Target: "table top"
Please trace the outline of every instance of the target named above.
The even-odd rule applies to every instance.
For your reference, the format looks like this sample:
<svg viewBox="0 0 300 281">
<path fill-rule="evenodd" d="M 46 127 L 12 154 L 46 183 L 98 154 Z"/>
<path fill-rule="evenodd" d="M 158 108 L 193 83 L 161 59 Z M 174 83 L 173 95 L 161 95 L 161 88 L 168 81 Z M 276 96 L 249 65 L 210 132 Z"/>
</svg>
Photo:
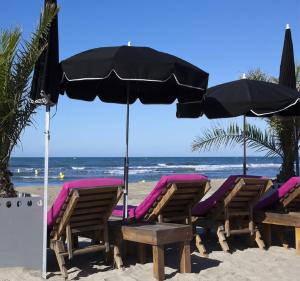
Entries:
<svg viewBox="0 0 300 281">
<path fill-rule="evenodd" d="M 109 221 L 109 228 L 111 233 L 116 237 L 120 239 L 153 245 L 162 245 L 170 243 L 180 242 L 185 241 L 190 241 L 193 236 L 192 231 L 192 227 L 189 225 L 166 223 L 127 223 L 120 221 Z"/>
</svg>

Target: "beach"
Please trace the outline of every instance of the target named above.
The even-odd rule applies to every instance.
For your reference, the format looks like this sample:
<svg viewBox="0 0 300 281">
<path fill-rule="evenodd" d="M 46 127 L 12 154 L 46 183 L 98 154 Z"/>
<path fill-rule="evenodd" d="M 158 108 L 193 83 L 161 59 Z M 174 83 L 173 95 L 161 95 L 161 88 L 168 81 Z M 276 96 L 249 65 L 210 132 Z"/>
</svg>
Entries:
<svg viewBox="0 0 300 281">
<path fill-rule="evenodd" d="M 229 240 L 233 250 L 232 254 L 222 252 L 213 234 L 210 240 L 205 242 L 209 252 L 209 258 L 200 257 L 192 242 L 192 253 L 191 257 L 192 265 L 192 273 L 188 274 L 180 274 L 178 270 L 177 248 L 166 249 L 166 256 L 165 260 L 166 264 L 165 271 L 167 280 L 238 280 L 242 281 L 277 280 L 296 280 L 297 276 L 300 276 L 300 256 L 297 256 L 294 248 L 287 249 L 277 246 L 272 246 L 266 251 L 255 248 L 248 248 L 247 238 L 243 239 L 239 238 Z M 149 262 L 142 264 L 136 263 L 136 259 L 133 257 L 126 259 L 126 268 L 124 271 L 112 268 L 104 265 L 102 257 L 98 254 L 89 254 L 75 257 L 72 261 L 67 261 L 69 280 L 105 280 L 109 281 L 116 280 L 122 280 L 126 281 L 137 280 L 154 280 L 152 276 L 152 265 L 151 256 L 149 253 Z M 22 268 L 0 268 L 0 281 L 9 281 L 22 280 L 27 281 L 42 280 L 40 272 Z M 156 182 L 140 182 L 136 183 L 131 183 L 129 187 L 129 203 L 134 205 L 142 201 L 153 187 Z M 53 252 L 49 250 L 48 261 L 48 280 L 62 280 L 55 256 Z M 42 195 L 43 187 L 24 187 L 17 190 Z M 49 188 L 49 204 L 50 206 L 61 187 L 59 186 Z M 210 181 L 212 187 L 207 197 L 225 180 L 219 179 Z"/>
</svg>

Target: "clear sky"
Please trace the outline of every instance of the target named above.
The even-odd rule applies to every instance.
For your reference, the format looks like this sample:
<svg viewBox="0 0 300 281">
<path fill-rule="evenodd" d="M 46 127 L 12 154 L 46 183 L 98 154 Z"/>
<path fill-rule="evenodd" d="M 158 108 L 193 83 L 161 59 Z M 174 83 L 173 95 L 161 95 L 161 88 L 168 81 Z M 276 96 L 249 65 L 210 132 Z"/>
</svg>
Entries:
<svg viewBox="0 0 300 281">
<path fill-rule="evenodd" d="M 185 1 L 157 0 L 105 1 L 89 0 L 81 1 L 61 0 L 59 18 L 60 60 L 87 49 L 103 46 L 126 45 L 128 41 L 137 46 L 148 46 L 180 57 L 196 65 L 210 74 L 209 86 L 237 79 L 241 74 L 252 68 L 260 67 L 271 75 L 278 76 L 286 22 L 291 25 L 296 62 L 300 60 L 300 0 L 262 0 L 243 1 L 237 0 Z M 91 102 L 76 101 L 63 96 L 59 101 L 56 114 L 51 121 L 51 133 L 50 156 L 123 156 L 125 148 L 125 106 L 105 103 L 98 100 Z M 176 119 L 176 105 L 143 105 L 137 102 L 131 106 L 130 119 L 130 156 L 196 156 L 200 154 L 191 152 L 190 145 L 194 137 L 216 122 L 205 119 Z M 18 26 L 22 28 L 24 38 L 27 38 L 37 25 L 40 10 L 43 4 L 43 0 L 10 0 L 1 2 L 0 19 L 0 29 Z M 27 128 L 22 138 L 22 147 L 15 150 L 14 156 L 43 156 L 44 142 L 44 109 L 42 107 L 35 117 L 35 127 Z M 238 147 L 215 152 L 201 153 L 202 156 L 233 156 L 242 155 L 242 149 Z M 249 120 L 263 126 L 263 122 L 256 119 Z M 225 126 L 231 120 L 219 120 Z"/>
</svg>

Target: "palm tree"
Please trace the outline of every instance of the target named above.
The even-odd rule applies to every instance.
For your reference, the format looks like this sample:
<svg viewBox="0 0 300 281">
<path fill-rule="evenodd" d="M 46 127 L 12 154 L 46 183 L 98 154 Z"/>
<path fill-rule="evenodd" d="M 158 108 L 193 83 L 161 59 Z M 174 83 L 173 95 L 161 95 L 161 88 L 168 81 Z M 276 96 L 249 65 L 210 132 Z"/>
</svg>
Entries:
<svg viewBox="0 0 300 281">
<path fill-rule="evenodd" d="M 246 138 L 246 143 L 248 147 L 253 149 L 258 152 L 265 152 L 266 157 L 280 157 L 282 161 L 280 172 L 277 176 L 278 181 L 281 182 L 285 181 L 295 174 L 294 170 L 295 150 L 296 143 L 299 144 L 300 134 L 298 131 L 297 142 L 296 141 L 294 126 L 296 121 L 297 126 L 300 127 L 300 118 L 274 117 L 269 118 L 264 118 L 267 124 L 266 129 L 262 130 L 253 124 L 247 124 L 244 132 L 236 122 L 232 122 L 228 127 L 224 128 L 220 126 L 215 126 L 211 129 L 207 129 L 202 135 L 195 138 L 192 144 L 192 151 L 207 151 L 213 149 L 211 148 L 231 147 L 237 144 L 243 144 L 244 134 Z M 272 82 L 277 83 L 278 79 L 269 76 L 259 69 L 255 69 L 248 72 L 246 76 L 248 79 Z M 297 88 L 300 89 L 300 63 L 296 67 Z"/>
<path fill-rule="evenodd" d="M 41 44 L 47 36 L 50 26 L 52 20 L 59 10 L 53 5 L 46 5 L 39 24 L 36 30 L 32 35 L 30 41 L 22 40 L 20 27 L 12 30 L 1 30 L 0 33 L 0 197 L 12 197 L 16 195 L 11 179 L 12 175 L 8 168 L 11 155 L 13 149 L 20 141 L 20 137 L 26 126 L 32 125 L 32 117 L 35 112 L 35 105 L 30 102 L 30 84 L 34 67 L 40 55 L 47 46 L 46 44 Z"/>
</svg>

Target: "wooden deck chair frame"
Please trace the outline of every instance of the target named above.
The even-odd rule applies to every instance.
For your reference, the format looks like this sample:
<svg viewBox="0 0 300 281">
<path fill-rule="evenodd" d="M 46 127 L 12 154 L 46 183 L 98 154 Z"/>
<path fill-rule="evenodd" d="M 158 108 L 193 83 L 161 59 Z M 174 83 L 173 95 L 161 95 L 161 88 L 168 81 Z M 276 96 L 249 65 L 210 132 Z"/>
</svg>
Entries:
<svg viewBox="0 0 300 281">
<path fill-rule="evenodd" d="M 193 207 L 197 204 L 210 189 L 210 185 L 208 180 L 197 180 L 199 181 L 187 182 L 179 181 L 168 184 L 164 191 L 157 199 L 153 205 L 144 216 L 144 220 L 151 221 L 158 220 L 159 222 L 176 223 L 193 225 L 191 212 Z M 206 250 L 203 244 L 200 236 L 194 230 L 195 236 L 195 240 L 196 246 L 201 254 L 206 257 Z"/>
<path fill-rule="evenodd" d="M 295 236 L 295 246 L 297 254 L 300 255 L 300 184 L 296 184 L 288 193 L 279 200 L 277 205 L 273 211 L 260 212 L 256 213 L 255 218 L 256 223 L 262 223 L 264 227 L 264 238 L 266 241 L 267 246 L 271 246 L 272 242 L 272 225 L 277 229 L 276 233 L 281 243 L 284 248 L 289 248 L 289 244 L 284 236 L 283 229 L 287 227 L 294 228 Z"/>
<path fill-rule="evenodd" d="M 122 192 L 122 186 L 99 186 L 101 187 L 78 188 L 71 189 L 69 194 L 62 208 L 50 234 L 50 247 L 55 253 L 61 273 L 66 280 L 68 277 L 67 270 L 65 264 L 65 257 L 71 259 L 76 255 L 100 251 L 105 251 L 106 256 L 108 259 L 109 251 L 109 245 L 107 221 L 121 196 Z M 93 245 L 83 248 L 78 248 L 78 236 L 93 238 Z"/>
<path fill-rule="evenodd" d="M 232 235 L 246 234 L 250 234 L 251 238 L 254 238 L 259 248 L 265 248 L 265 245 L 261 237 L 261 235 L 257 227 L 254 223 L 253 216 L 253 208 L 260 198 L 272 185 L 272 181 L 268 179 L 252 178 L 244 178 L 237 178 L 233 187 L 228 190 L 223 199 L 218 201 L 217 203 L 206 216 L 200 217 L 197 223 L 198 225 L 203 226 L 207 229 L 216 228 L 218 239 L 223 251 L 228 252 L 230 251 L 226 238 Z"/>
</svg>

